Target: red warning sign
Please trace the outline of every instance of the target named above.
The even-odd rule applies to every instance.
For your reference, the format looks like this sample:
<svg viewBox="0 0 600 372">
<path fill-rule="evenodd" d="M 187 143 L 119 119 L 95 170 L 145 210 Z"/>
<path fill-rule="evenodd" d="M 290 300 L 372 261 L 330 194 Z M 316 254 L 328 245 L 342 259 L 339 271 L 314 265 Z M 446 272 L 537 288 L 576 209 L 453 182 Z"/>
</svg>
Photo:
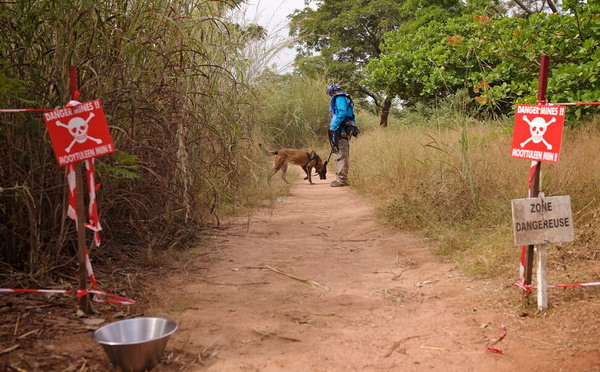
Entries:
<svg viewBox="0 0 600 372">
<path fill-rule="evenodd" d="M 565 112 L 565 106 L 533 105 L 517 105 L 511 153 L 511 157 L 541 161 L 558 162 L 563 131 Z"/>
<path fill-rule="evenodd" d="M 99 99 L 90 102 L 80 103 L 43 114 L 44 118 L 59 166 L 62 166 L 115 152 L 115 150 L 102 107 Z"/>
</svg>

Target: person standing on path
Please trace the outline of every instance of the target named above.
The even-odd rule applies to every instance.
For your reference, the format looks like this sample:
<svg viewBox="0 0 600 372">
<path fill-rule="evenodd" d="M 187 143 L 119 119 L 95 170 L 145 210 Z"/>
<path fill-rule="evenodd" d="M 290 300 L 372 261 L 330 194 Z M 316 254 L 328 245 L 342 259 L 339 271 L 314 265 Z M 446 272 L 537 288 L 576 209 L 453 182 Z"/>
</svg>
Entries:
<svg viewBox="0 0 600 372">
<path fill-rule="evenodd" d="M 348 185 L 349 157 L 349 142 L 351 135 L 346 131 L 344 123 L 349 121 L 355 123 L 355 118 L 353 110 L 353 102 L 349 95 L 343 92 L 338 85 L 335 84 L 327 87 L 327 93 L 331 98 L 330 106 L 331 116 L 329 131 L 330 140 L 332 144 L 332 150 L 334 153 L 334 162 L 336 169 L 336 180 L 330 183 L 331 187 L 340 187 Z"/>
</svg>

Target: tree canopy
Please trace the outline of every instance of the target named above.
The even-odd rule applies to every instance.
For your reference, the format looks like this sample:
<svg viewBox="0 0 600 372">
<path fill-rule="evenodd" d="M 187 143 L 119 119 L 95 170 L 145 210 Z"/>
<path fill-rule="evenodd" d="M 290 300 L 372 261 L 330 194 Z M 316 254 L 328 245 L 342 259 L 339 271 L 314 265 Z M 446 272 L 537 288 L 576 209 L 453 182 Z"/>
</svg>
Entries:
<svg viewBox="0 0 600 372">
<path fill-rule="evenodd" d="M 515 103 L 536 103 L 540 56 L 547 55 L 550 59 L 550 78 L 548 84 L 548 98 L 554 102 L 594 101 L 599 99 L 598 71 L 600 67 L 598 45 L 600 26 L 599 6 L 584 4 L 574 1 L 565 4 L 567 11 L 563 14 L 535 13 L 526 17 L 491 17 L 480 11 L 474 11 L 442 22 L 434 21 L 410 33 L 395 33 L 388 35 L 380 58 L 372 60 L 367 69 L 367 85 L 396 95 L 407 105 L 418 103 L 433 104 L 438 99 L 455 94 L 460 90 L 466 90 L 482 109 L 492 114 L 506 114 L 511 112 Z M 580 116 L 585 111 L 581 108 L 576 110 L 576 115 Z"/>
<path fill-rule="evenodd" d="M 386 53 L 382 48 L 388 34 L 398 31 L 402 27 L 418 27 L 419 22 L 425 23 L 435 19 L 443 19 L 452 15 L 461 8 L 460 2 L 453 0 L 425 0 L 421 1 L 405 0 L 377 0 L 373 1 L 355 0 L 325 0 L 318 3 L 318 9 L 307 7 L 294 13 L 291 17 L 290 34 L 298 38 L 299 44 L 296 65 L 299 72 L 308 76 L 325 76 L 359 98 L 370 97 L 378 108 L 382 108 L 382 125 L 387 124 L 387 115 L 392 97 L 384 91 L 371 90 L 369 86 L 363 84 L 364 70 L 371 60 Z"/>
<path fill-rule="evenodd" d="M 338 83 L 348 92 L 356 96 L 358 103 L 368 97 L 381 115 L 381 124 L 385 127 L 392 98 L 400 99 L 404 107 L 418 104 L 435 105 L 438 100 L 467 91 L 468 105 L 473 112 L 497 116 L 511 113 L 516 102 L 536 102 L 540 56 L 550 56 L 550 78 L 548 84 L 548 98 L 553 101 L 590 101 L 598 99 L 598 48 L 600 20 L 599 5 L 581 0 L 564 0 L 562 4 L 549 0 L 519 0 L 503 1 L 472 0 L 465 3 L 452 0 L 389 0 L 361 1 L 324 0 L 316 2 L 317 8 L 306 7 L 291 14 L 290 34 L 298 39 L 296 71 L 306 76 L 324 76 L 328 81 Z M 577 118 L 591 109 L 579 107 L 575 111 Z"/>
</svg>

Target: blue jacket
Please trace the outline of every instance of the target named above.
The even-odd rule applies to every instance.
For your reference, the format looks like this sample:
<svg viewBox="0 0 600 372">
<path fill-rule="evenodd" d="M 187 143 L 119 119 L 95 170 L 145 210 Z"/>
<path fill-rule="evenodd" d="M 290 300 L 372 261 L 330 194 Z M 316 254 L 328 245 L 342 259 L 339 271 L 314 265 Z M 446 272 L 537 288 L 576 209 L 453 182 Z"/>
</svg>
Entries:
<svg viewBox="0 0 600 372">
<path fill-rule="evenodd" d="M 339 93 L 331 97 L 330 110 L 332 112 L 331 116 L 330 129 L 333 131 L 337 131 L 341 124 L 346 120 L 355 121 L 353 109 L 353 103 L 349 95 L 343 93 Z"/>
</svg>

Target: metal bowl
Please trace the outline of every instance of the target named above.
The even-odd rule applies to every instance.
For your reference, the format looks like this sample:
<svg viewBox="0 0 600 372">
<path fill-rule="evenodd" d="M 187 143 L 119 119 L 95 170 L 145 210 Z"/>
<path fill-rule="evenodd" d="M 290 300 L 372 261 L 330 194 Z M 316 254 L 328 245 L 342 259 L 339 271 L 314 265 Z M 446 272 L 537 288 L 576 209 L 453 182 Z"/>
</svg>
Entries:
<svg viewBox="0 0 600 372">
<path fill-rule="evenodd" d="M 172 320 L 161 318 L 142 317 L 118 321 L 106 325 L 96 330 L 92 335 L 93 339 L 101 345 L 112 363 L 127 372 L 140 372 L 153 367 L 159 363 L 168 340 L 169 336 L 177 330 L 178 326 L 176 322 Z"/>
</svg>

